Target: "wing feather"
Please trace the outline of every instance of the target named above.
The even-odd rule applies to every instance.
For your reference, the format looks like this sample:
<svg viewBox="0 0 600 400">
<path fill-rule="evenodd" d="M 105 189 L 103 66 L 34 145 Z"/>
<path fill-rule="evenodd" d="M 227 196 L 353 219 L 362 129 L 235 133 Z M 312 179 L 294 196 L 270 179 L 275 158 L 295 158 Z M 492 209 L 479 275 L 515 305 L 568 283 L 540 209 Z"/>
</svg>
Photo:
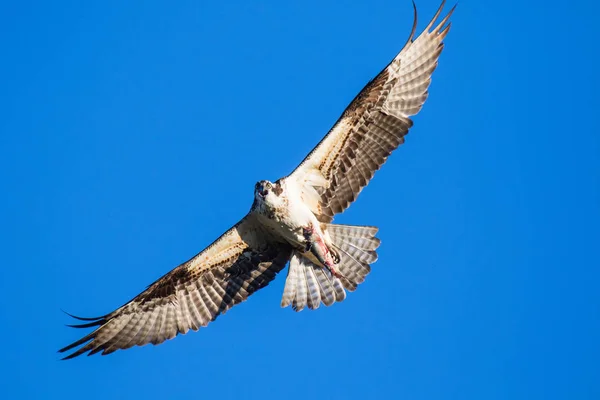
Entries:
<svg viewBox="0 0 600 400">
<path fill-rule="evenodd" d="M 404 137 L 412 126 L 411 116 L 419 112 L 427 98 L 431 77 L 443 48 L 443 41 L 450 28 L 449 19 L 455 7 L 437 24 L 445 2 L 444 0 L 425 30 L 415 39 L 417 12 L 415 6 L 413 28 L 405 45 L 395 58 L 356 96 L 330 131 L 288 178 L 294 178 L 303 191 L 302 195 L 321 222 L 330 222 L 336 214 L 342 212 L 353 202 L 394 150 L 404 142 Z M 318 205 L 314 199 L 315 191 L 319 194 Z M 316 170 L 323 179 L 315 179 Z"/>
<path fill-rule="evenodd" d="M 108 354 L 117 350 L 148 344 L 159 344 L 179 334 L 184 334 L 191 329 L 196 330 L 206 325 L 235 305 L 244 301 L 254 292 L 268 285 L 284 267 L 292 252 L 289 246 L 270 240 L 269 234 L 263 231 L 250 214 L 203 251 L 154 282 L 146 290 L 118 309 L 102 317 L 84 319 L 75 317 L 89 322 L 74 327 L 97 327 L 95 331 L 58 351 L 65 352 L 80 347 L 64 358 L 68 359 L 87 353 L 91 355 L 97 353 Z"/>
</svg>

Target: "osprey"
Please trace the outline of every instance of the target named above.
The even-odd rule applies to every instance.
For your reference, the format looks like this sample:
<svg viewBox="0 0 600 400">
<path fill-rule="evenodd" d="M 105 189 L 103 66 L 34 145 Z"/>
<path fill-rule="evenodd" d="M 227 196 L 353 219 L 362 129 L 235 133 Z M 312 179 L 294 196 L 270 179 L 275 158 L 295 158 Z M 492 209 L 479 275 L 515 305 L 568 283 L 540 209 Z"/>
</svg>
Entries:
<svg viewBox="0 0 600 400">
<path fill-rule="evenodd" d="M 443 41 L 450 29 L 449 18 L 455 7 L 437 24 L 444 5 L 443 1 L 434 17 L 422 33 L 414 40 L 418 14 L 414 5 L 414 20 L 410 36 L 400 52 L 353 100 L 329 132 L 291 174 L 274 182 L 259 180 L 254 189 L 254 201 L 248 214 L 207 248 L 156 281 L 140 294 L 115 311 L 97 318 L 72 317 L 86 322 L 71 327 L 84 328 L 96 327 L 94 331 L 58 351 L 65 352 L 80 347 L 64 358 L 69 359 L 87 352 L 107 354 L 136 345 L 159 344 L 178 335 L 204 327 L 235 305 L 244 301 L 253 293 L 269 284 L 289 261 L 289 267 L 281 303 L 283 307 L 291 306 L 296 312 L 305 308 L 316 309 L 322 303 L 329 306 L 346 298 L 346 290 L 354 291 L 370 271 L 370 265 L 377 260 L 376 250 L 380 243 L 376 227 L 331 224 L 335 215 L 342 212 L 352 203 L 392 152 L 401 144 L 413 123 L 409 117 L 418 113 L 427 97 L 431 77 L 443 48 Z"/>
</svg>

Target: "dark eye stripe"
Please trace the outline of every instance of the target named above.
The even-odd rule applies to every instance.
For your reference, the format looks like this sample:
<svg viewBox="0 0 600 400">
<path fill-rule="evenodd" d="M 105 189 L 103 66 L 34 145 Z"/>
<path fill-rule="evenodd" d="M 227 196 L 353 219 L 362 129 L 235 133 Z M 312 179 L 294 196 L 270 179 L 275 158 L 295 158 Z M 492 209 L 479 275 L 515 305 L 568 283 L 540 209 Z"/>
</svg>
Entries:
<svg viewBox="0 0 600 400">
<path fill-rule="evenodd" d="M 272 190 L 275 195 L 278 196 L 283 192 L 283 189 L 278 180 L 273 187 L 273 189 Z"/>
</svg>

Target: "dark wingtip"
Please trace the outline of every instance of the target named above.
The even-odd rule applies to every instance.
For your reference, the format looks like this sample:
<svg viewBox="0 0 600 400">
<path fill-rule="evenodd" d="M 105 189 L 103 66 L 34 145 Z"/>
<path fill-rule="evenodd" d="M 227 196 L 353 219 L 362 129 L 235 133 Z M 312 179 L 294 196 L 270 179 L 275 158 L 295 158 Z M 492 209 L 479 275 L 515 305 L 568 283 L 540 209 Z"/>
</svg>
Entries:
<svg viewBox="0 0 600 400">
<path fill-rule="evenodd" d="M 96 330 L 69 345 L 58 350 L 58 353 L 63 353 L 73 349 L 81 345 L 85 346 L 64 357 L 60 360 L 68 360 L 76 357 L 90 350 L 89 345 L 91 344 L 84 345 L 86 343 L 94 339 L 98 331 Z M 87 321 L 86 323 L 78 324 L 69 324 L 65 326 L 73 328 L 88 328 L 101 326 L 107 321 L 107 315 L 103 316 L 91 318 L 75 316 L 61 309 L 62 312 L 77 320 L 83 321 Z"/>
<path fill-rule="evenodd" d="M 65 311 L 66 310 L 61 309 L 62 312 L 71 317 L 78 320 L 83 321 L 97 321 L 102 319 L 106 317 L 105 316 L 95 317 L 90 317 L 92 318 L 86 317 L 82 317 L 76 316 Z"/>
<path fill-rule="evenodd" d="M 66 324 L 65 326 L 73 328 L 88 328 L 102 325 L 105 322 L 103 318 L 99 320 L 83 324 Z"/>
<path fill-rule="evenodd" d="M 438 25 L 432 32 L 437 34 L 441 32 L 448 32 L 449 28 L 450 28 L 451 22 L 449 22 L 450 18 L 455 10 L 458 3 L 456 3 L 450 10 Z"/>
<path fill-rule="evenodd" d="M 411 32 L 406 42 L 404 47 L 405 47 L 412 42 L 416 31 L 418 19 L 418 14 L 416 4 L 414 0 L 412 1 L 413 9 L 413 16 L 414 14 L 413 20 L 413 24 Z"/>
<path fill-rule="evenodd" d="M 439 17 L 444 8 L 446 0 L 442 0 L 442 1 L 438 9 L 428 25 L 425 29 L 426 33 L 427 32 L 431 31 L 431 27 L 432 28 Z"/>
<path fill-rule="evenodd" d="M 449 14 L 452 14 L 458 5 L 460 3 L 457 1 L 454 5 L 449 12 Z"/>
<path fill-rule="evenodd" d="M 61 357 L 61 361 L 69 360 L 74 358 L 82 354 L 84 352 L 80 352 L 79 351 L 72 353 L 62 358 Z"/>
<path fill-rule="evenodd" d="M 90 350 L 85 346 L 64 357 L 60 359 L 62 361 L 72 359 Z M 69 346 L 59 350 L 58 353 L 63 353 L 67 351 L 73 349 L 71 348 L 73 347 Z"/>
<path fill-rule="evenodd" d="M 87 352 L 91 349 L 92 342 L 86 344 L 82 347 L 71 353 L 62 358 L 61 361 L 72 359 L 81 355 Z M 68 346 L 59 350 L 58 353 L 63 353 L 87 342 L 95 338 L 91 334 Z"/>
<path fill-rule="evenodd" d="M 89 342 L 95 339 L 98 331 L 96 330 L 87 335 L 63 348 L 59 349 L 57 353 L 63 353 L 73 349 L 79 346 L 85 345 L 73 353 L 62 359 L 69 359 L 77 356 L 89 350 L 90 344 Z"/>
</svg>

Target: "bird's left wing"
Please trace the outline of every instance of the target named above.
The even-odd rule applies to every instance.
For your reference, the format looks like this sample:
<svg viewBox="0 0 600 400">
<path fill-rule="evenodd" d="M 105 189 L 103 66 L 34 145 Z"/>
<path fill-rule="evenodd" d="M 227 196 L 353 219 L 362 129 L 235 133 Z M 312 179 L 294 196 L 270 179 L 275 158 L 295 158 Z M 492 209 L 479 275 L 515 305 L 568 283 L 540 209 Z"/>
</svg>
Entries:
<svg viewBox="0 0 600 400">
<path fill-rule="evenodd" d="M 354 99 L 330 131 L 288 178 L 294 179 L 302 191 L 302 197 L 321 222 L 330 222 L 336 214 L 342 212 L 352 203 L 392 152 L 401 144 L 413 123 L 409 117 L 419 112 L 427 97 L 432 74 L 437 65 L 438 59 L 443 48 L 443 40 L 449 31 L 450 25 L 449 20 L 454 8 L 437 23 L 444 5 L 443 1 L 437 12 L 423 32 L 414 40 L 417 20 L 416 7 L 412 32 L 406 44 L 390 64 L 379 73 Z"/>
<path fill-rule="evenodd" d="M 65 352 L 83 346 L 64 358 L 69 359 L 87 352 L 91 355 L 100 352 L 104 355 L 120 349 L 126 349 L 135 345 L 158 344 L 179 334 L 184 334 L 190 329 L 197 330 L 215 319 L 233 306 L 247 299 L 251 294 L 267 285 L 285 265 L 290 256 L 289 246 L 269 240 L 269 234 L 262 231 L 250 213 L 237 224 L 199 254 L 174 269 L 149 286 L 146 290 L 118 309 L 104 316 L 96 318 L 76 318 L 87 322 L 73 327 L 82 328 L 97 327 L 92 333 L 58 351 Z"/>
</svg>

